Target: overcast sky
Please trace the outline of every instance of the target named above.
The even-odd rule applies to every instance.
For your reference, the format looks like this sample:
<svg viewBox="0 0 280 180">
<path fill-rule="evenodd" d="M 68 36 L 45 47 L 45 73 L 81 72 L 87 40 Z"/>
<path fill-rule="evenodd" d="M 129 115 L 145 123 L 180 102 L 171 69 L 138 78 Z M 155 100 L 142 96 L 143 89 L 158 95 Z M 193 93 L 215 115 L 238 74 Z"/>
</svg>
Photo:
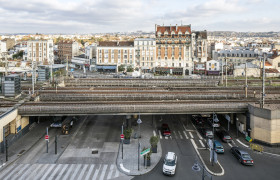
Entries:
<svg viewBox="0 0 280 180">
<path fill-rule="evenodd" d="M 156 24 L 163 25 L 187 24 L 191 24 L 193 30 L 224 31 L 250 31 L 254 32 L 271 31 L 280 31 L 280 18 L 279 14 L 280 6 L 280 0 L 0 0 L 0 33 L 86 33 L 119 32 L 127 32 L 139 30 L 146 31 L 154 31 Z"/>
</svg>

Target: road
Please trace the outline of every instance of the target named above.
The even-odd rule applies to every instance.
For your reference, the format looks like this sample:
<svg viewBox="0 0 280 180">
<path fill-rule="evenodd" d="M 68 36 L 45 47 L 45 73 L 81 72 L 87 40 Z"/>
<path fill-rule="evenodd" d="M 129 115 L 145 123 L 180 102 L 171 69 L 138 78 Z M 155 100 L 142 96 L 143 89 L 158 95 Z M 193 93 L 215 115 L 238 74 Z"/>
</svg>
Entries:
<svg viewBox="0 0 280 180">
<path fill-rule="evenodd" d="M 0 174 L 0 180 L 13 179 L 36 179 L 40 180 L 47 179 L 78 179 L 82 180 L 87 179 L 111 179 L 115 178 L 128 179 L 125 175 L 119 172 L 116 166 L 115 162 L 118 150 L 120 129 L 124 116 L 91 116 L 87 117 L 82 117 L 79 121 L 75 123 L 73 129 L 71 129 L 69 135 L 61 135 L 61 129 L 49 128 L 50 143 L 49 144 L 49 153 L 46 153 L 46 143 L 44 139 L 38 142 L 32 149 L 27 152 L 16 161 L 4 169 Z M 58 154 L 55 156 L 54 149 L 54 136 L 58 134 Z M 92 154 L 92 150 L 97 150 L 98 154 Z"/>
<path fill-rule="evenodd" d="M 177 167 L 176 174 L 172 179 L 201 179 L 202 175 L 201 172 L 195 172 L 191 169 L 193 165 L 198 159 L 198 157 L 190 141 L 192 138 L 199 149 L 205 147 L 203 138 L 202 141 L 198 134 L 195 130 L 190 120 L 192 116 L 174 115 L 171 116 L 164 116 L 158 118 L 157 122 L 158 126 L 163 123 L 168 123 L 172 132 L 172 138 L 167 138 L 161 137 L 160 141 L 162 146 L 163 151 L 163 155 L 164 155 L 169 151 L 175 152 L 178 156 L 178 163 Z M 253 151 L 249 149 L 244 148 L 251 156 L 254 160 L 254 166 L 247 166 L 241 165 L 235 157 L 231 154 L 230 150 L 231 146 L 238 146 L 242 147 L 241 143 L 240 145 L 234 138 L 234 142 L 232 144 L 222 143 L 225 149 L 225 153 L 218 156 L 218 160 L 224 169 L 224 176 L 213 176 L 213 179 L 245 180 L 249 179 L 260 180 L 266 179 L 273 180 L 279 179 L 278 168 L 280 161 L 280 157 L 262 154 Z M 150 173 L 140 176 L 133 178 L 138 180 L 146 179 L 144 180 L 155 179 L 168 179 L 171 177 L 167 177 L 162 174 L 163 157 L 161 161 Z"/>
</svg>

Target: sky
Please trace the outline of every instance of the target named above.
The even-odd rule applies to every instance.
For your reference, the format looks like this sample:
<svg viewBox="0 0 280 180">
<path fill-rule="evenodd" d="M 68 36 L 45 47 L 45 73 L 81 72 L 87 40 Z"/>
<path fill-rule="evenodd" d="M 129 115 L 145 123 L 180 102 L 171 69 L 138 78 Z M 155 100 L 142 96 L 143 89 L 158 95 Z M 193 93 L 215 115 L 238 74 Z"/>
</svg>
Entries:
<svg viewBox="0 0 280 180">
<path fill-rule="evenodd" d="M 0 0 L 0 33 L 81 33 L 79 34 L 90 33 L 123 32 L 131 32 L 140 30 L 145 31 L 155 31 L 155 24 L 162 25 L 187 25 L 191 24 L 192 30 L 222 31 L 259 32 L 276 31 L 280 31 L 280 18 L 279 14 L 280 4 L 280 0 Z"/>
</svg>

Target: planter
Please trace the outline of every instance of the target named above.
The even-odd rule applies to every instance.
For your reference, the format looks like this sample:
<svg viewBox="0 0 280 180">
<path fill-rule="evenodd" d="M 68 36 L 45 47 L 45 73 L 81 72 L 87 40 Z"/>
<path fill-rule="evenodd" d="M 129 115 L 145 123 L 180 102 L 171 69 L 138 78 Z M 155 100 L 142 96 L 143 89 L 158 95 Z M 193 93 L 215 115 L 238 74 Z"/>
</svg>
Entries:
<svg viewBox="0 0 280 180">
<path fill-rule="evenodd" d="M 151 159 L 145 159 L 145 156 L 144 159 L 144 166 L 150 166 L 151 164 Z M 147 164 L 146 165 L 146 163 L 147 163 Z"/>
<path fill-rule="evenodd" d="M 157 153 L 157 146 L 154 146 L 151 148 L 152 152 L 153 153 Z"/>
<path fill-rule="evenodd" d="M 123 142 L 125 144 L 130 144 L 130 139 L 124 139 Z"/>
</svg>

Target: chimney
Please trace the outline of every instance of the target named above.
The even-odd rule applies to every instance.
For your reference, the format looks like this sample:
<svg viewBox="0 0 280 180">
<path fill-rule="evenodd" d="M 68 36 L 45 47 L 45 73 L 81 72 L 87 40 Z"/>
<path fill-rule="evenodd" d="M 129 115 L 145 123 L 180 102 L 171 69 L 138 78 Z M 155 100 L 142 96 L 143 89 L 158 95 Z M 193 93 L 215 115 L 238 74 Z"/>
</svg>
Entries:
<svg viewBox="0 0 280 180">
<path fill-rule="evenodd" d="M 155 25 L 155 32 L 157 32 L 157 27 L 158 27 L 156 23 Z"/>
<path fill-rule="evenodd" d="M 178 28 L 177 24 L 176 23 L 176 32 Z"/>
</svg>

